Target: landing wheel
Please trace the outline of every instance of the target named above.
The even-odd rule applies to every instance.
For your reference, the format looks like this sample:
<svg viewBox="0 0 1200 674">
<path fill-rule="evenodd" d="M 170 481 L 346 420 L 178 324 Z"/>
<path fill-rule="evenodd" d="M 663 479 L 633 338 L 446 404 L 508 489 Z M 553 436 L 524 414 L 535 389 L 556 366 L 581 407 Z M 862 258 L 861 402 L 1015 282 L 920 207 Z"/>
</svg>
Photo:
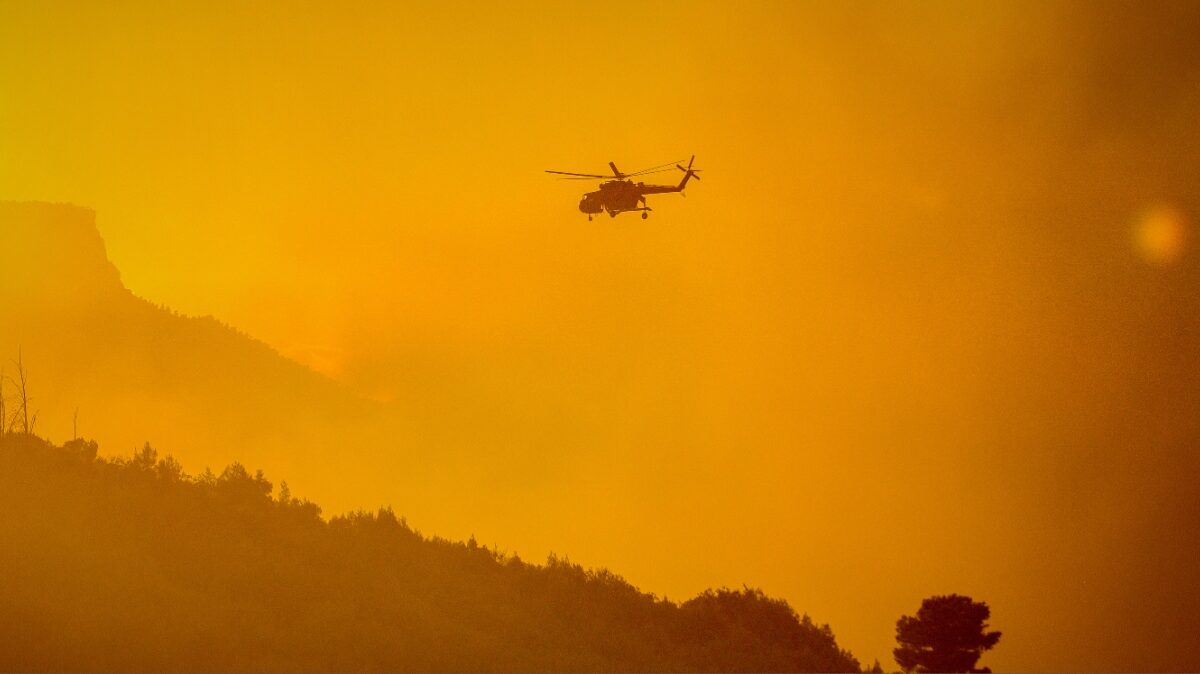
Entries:
<svg viewBox="0 0 1200 674">
<path fill-rule="evenodd" d="M 592 221 L 592 219 L 593 219 L 591 215 L 588 215 L 588 221 Z"/>
<path fill-rule="evenodd" d="M 643 220 L 648 218 L 648 213 L 644 211 L 643 211 L 641 216 Z"/>
<path fill-rule="evenodd" d="M 616 217 L 618 213 L 614 211 L 610 211 L 609 214 L 611 218 L 615 218 Z"/>
</svg>

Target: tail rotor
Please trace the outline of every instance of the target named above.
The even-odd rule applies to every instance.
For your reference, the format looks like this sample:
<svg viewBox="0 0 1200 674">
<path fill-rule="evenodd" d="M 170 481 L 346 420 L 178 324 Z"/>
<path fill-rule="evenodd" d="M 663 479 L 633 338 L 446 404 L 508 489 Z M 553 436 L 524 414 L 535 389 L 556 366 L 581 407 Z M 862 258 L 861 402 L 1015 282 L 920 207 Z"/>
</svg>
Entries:
<svg viewBox="0 0 1200 674">
<path fill-rule="evenodd" d="M 688 165 L 686 168 L 678 164 L 674 165 L 680 170 L 684 172 L 686 177 L 694 178 L 696 180 L 700 180 L 700 178 L 697 174 L 701 169 L 697 169 L 693 170 L 692 167 L 695 158 L 694 154 L 689 161 Z"/>
<path fill-rule="evenodd" d="M 699 169 L 692 169 L 695 157 L 693 154 L 686 168 L 678 164 L 674 165 L 685 174 L 676 191 L 682 195 L 685 188 L 690 178 L 691 179 L 701 180 L 697 174 Z"/>
</svg>

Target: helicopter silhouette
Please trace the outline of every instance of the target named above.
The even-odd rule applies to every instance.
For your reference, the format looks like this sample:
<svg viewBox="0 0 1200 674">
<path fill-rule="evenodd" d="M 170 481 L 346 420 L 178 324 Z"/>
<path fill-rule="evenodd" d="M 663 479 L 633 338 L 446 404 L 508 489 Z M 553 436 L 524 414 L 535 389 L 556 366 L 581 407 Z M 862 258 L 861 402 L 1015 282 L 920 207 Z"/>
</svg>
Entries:
<svg viewBox="0 0 1200 674">
<path fill-rule="evenodd" d="M 612 161 L 608 164 L 612 171 L 612 176 L 576 173 L 549 170 L 545 172 L 562 176 L 566 179 L 582 180 L 614 178 L 601 183 L 598 190 L 584 194 L 579 204 L 579 210 L 588 215 L 588 221 L 592 220 L 593 215 L 606 212 L 614 219 L 619 213 L 640 211 L 645 220 L 651 210 L 646 201 L 646 196 L 651 194 L 682 193 L 690 179 L 700 180 L 697 169 L 692 168 L 694 154 L 685 169 L 679 162 L 671 162 L 627 174 L 621 172 Z M 685 173 L 679 185 L 650 185 L 640 182 L 634 182 L 631 178 L 673 170 L 672 165 Z"/>
</svg>

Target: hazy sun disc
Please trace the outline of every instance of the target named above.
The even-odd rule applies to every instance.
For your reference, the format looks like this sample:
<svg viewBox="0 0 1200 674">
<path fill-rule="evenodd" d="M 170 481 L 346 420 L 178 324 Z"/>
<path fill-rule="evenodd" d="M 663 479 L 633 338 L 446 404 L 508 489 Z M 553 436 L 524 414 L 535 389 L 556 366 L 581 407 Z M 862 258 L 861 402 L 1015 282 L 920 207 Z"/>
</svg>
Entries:
<svg viewBox="0 0 1200 674">
<path fill-rule="evenodd" d="M 1171 265 L 1178 261 L 1186 251 L 1189 235 L 1188 224 L 1184 215 L 1178 208 L 1159 204 L 1144 210 L 1135 221 L 1133 233 L 1136 252 L 1148 263 L 1163 266 Z"/>
</svg>

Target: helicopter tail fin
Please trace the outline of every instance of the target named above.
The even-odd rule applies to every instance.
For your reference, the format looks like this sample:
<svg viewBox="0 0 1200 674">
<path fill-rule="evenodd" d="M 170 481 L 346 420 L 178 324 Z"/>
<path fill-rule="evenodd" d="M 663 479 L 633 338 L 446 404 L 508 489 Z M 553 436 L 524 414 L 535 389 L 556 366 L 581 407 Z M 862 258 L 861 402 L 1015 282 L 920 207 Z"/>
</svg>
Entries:
<svg viewBox="0 0 1200 674">
<path fill-rule="evenodd" d="M 700 181 L 700 178 L 692 168 L 692 163 L 693 165 L 695 157 L 693 154 L 686 168 L 678 164 L 675 165 L 678 168 L 685 173 L 685 174 L 678 187 L 678 191 L 682 192 L 689 180 L 689 179 L 693 178 Z"/>
</svg>

